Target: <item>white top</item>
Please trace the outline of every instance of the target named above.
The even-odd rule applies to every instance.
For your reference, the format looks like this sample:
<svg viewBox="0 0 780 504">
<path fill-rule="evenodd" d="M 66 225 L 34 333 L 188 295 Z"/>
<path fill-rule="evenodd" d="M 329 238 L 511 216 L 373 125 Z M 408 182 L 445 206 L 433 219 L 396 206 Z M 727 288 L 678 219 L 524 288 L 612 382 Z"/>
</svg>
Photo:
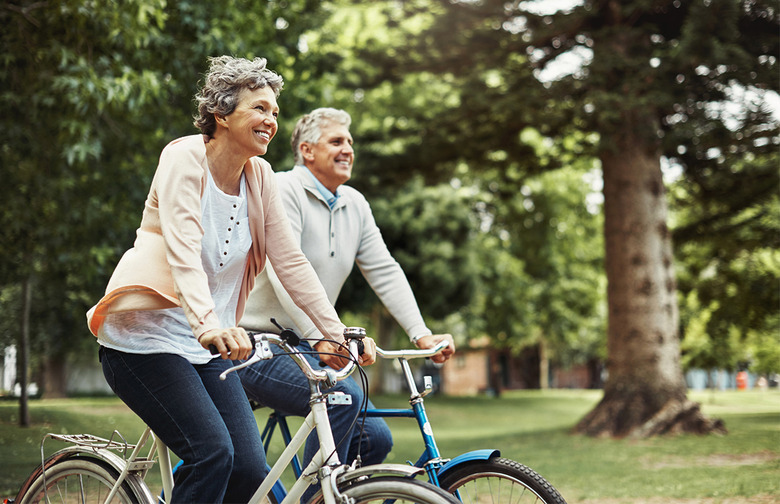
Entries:
<svg viewBox="0 0 780 504">
<path fill-rule="evenodd" d="M 253 242 L 249 231 L 246 198 L 246 181 L 242 175 L 239 196 L 224 194 L 216 185 L 209 171 L 207 185 L 201 200 L 203 235 L 201 255 L 211 294 L 215 304 L 215 311 L 223 328 L 236 326 L 235 313 L 248 252 Z M 171 308 L 161 310 L 133 311 L 109 314 L 98 335 L 98 341 L 101 345 L 124 352 L 140 354 L 169 353 L 180 355 L 193 364 L 203 364 L 214 358 L 195 338 L 182 308 Z"/>
</svg>

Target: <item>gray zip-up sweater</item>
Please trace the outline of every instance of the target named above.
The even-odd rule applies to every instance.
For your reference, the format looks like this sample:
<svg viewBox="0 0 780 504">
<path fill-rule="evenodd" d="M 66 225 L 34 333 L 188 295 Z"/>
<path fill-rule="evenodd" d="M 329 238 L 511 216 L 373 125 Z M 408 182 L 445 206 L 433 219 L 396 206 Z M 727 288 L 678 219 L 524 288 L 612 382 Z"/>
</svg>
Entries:
<svg viewBox="0 0 780 504">
<path fill-rule="evenodd" d="M 331 210 L 305 167 L 297 166 L 290 171 L 277 173 L 276 180 L 280 196 L 302 250 L 316 271 L 331 303 L 335 304 L 344 283 L 356 263 L 369 284 L 390 313 L 411 338 L 432 333 L 424 323 L 411 288 L 400 266 L 391 255 L 376 224 L 368 202 L 360 192 L 349 186 L 340 186 L 338 190 L 340 196 Z M 297 329 L 302 336 L 308 338 L 323 338 L 312 322 L 293 302 L 279 281 L 270 260 L 266 268 L 257 278 L 256 284 L 247 301 L 244 315 L 240 322 L 241 326 L 253 331 L 277 331 L 269 319 L 273 316 L 282 326 Z"/>
</svg>

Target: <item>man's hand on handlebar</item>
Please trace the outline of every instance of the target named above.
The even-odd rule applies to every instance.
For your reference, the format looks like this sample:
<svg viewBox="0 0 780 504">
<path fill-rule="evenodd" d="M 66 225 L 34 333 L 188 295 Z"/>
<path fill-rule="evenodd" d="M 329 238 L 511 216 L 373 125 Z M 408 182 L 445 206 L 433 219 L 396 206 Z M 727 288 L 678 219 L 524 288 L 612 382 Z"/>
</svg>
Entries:
<svg viewBox="0 0 780 504">
<path fill-rule="evenodd" d="M 423 349 L 432 348 L 442 341 L 446 341 L 450 344 L 437 354 L 430 358 L 436 363 L 443 363 L 453 355 L 455 351 L 455 347 L 452 335 L 450 334 L 439 334 L 437 335 L 430 335 L 422 337 L 416 341 L 417 348 Z"/>
<path fill-rule="evenodd" d="M 213 346 L 223 359 L 242 360 L 249 358 L 254 350 L 254 347 L 246 331 L 240 327 L 231 327 L 233 328 L 215 329 L 209 330 L 201 335 L 198 342 L 205 348 L 210 350 L 209 346 Z"/>
<path fill-rule="evenodd" d="M 323 339 L 313 345 L 313 348 L 320 353 L 320 359 L 331 368 L 338 370 L 342 369 L 348 362 L 348 357 L 341 357 L 331 354 L 336 354 L 347 355 L 348 353 L 346 348 L 331 340 Z M 369 365 L 374 363 L 376 359 L 376 344 L 372 338 L 367 337 L 362 340 L 364 347 L 363 353 L 359 356 L 358 361 L 360 365 Z"/>
</svg>

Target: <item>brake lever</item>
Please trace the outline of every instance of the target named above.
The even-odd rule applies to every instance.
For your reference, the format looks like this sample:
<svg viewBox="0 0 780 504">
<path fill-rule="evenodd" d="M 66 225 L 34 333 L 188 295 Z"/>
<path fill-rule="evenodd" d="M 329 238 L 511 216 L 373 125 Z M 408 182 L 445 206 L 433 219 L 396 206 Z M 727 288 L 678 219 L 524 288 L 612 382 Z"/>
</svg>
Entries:
<svg viewBox="0 0 780 504">
<path fill-rule="evenodd" d="M 272 317 L 270 321 L 279 329 L 281 338 L 292 347 L 297 347 L 300 343 L 301 339 L 298 335 L 294 330 L 289 328 L 285 328 L 278 323 L 276 319 Z"/>
<path fill-rule="evenodd" d="M 242 369 L 256 362 L 273 358 L 273 352 L 271 351 L 269 343 L 267 339 L 264 335 L 255 336 L 255 351 L 250 358 L 238 365 L 230 367 L 219 375 L 220 380 L 224 381 L 229 373 Z"/>
</svg>

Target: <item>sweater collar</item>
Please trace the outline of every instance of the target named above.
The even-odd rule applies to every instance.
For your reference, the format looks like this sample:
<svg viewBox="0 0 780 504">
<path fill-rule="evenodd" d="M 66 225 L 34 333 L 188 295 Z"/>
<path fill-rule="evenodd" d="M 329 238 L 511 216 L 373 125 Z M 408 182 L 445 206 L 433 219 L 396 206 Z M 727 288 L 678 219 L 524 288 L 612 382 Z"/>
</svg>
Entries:
<svg viewBox="0 0 780 504">
<path fill-rule="evenodd" d="M 341 197 L 341 193 L 337 190 L 335 194 L 325 187 L 307 167 L 302 165 L 296 165 L 293 170 L 298 173 L 304 181 L 304 185 L 321 200 L 325 202 L 331 210 L 335 209 Z"/>
</svg>

